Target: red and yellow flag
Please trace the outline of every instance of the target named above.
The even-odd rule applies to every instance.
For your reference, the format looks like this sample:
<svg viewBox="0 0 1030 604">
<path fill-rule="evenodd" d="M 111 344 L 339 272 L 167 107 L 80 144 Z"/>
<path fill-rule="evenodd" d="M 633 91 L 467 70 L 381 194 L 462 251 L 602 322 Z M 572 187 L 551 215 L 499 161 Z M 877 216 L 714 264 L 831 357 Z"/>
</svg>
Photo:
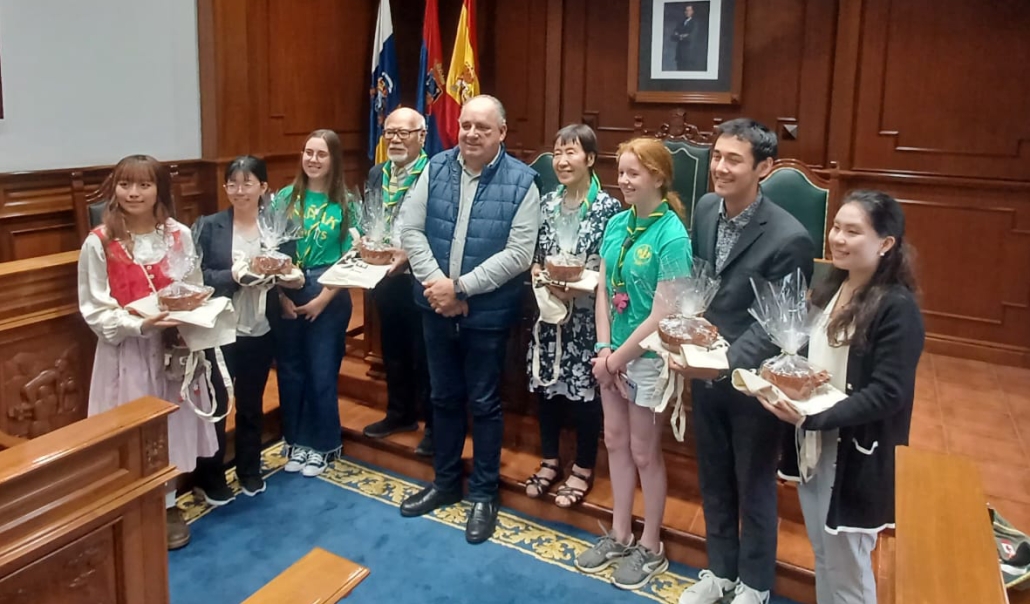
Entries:
<svg viewBox="0 0 1030 604">
<path fill-rule="evenodd" d="M 458 123 L 461 107 L 466 101 L 480 93 L 476 46 L 475 11 L 475 0 L 464 0 L 458 26 L 444 93 L 442 97 L 441 126 L 441 136 L 444 148 L 450 148 L 457 144 L 458 130 Z"/>
</svg>

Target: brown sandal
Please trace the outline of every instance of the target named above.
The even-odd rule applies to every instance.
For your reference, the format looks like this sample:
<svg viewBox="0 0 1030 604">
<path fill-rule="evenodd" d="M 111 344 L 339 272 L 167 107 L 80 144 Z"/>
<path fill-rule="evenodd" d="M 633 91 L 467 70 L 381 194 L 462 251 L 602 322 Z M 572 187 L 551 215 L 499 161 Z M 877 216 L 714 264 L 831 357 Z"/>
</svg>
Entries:
<svg viewBox="0 0 1030 604">
<path fill-rule="evenodd" d="M 526 495 L 532 498 L 539 498 L 546 494 L 552 485 L 563 478 L 562 470 L 559 464 L 555 464 L 541 460 L 540 466 L 536 472 L 526 480 L 525 484 L 526 490 Z M 539 474 L 541 469 L 547 469 L 555 472 L 555 477 L 546 477 Z M 535 495 L 529 492 L 529 487 L 533 487 L 537 490 Z"/>
<path fill-rule="evenodd" d="M 555 494 L 555 504 L 559 507 L 565 509 L 570 508 L 581 503 L 592 488 L 595 474 L 593 471 L 588 477 L 572 469 L 569 476 L 580 479 L 587 484 L 585 489 L 570 486 L 567 482 L 560 487 Z M 558 497 L 565 497 L 569 502 L 564 505 L 558 501 Z"/>
</svg>

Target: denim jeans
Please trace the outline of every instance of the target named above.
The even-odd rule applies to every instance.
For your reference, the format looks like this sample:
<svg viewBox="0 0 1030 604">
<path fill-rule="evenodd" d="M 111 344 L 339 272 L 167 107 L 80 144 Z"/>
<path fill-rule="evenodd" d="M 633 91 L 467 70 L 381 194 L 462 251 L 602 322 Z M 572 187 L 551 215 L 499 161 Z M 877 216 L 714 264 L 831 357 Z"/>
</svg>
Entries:
<svg viewBox="0 0 1030 604">
<path fill-rule="evenodd" d="M 277 297 L 273 297 L 269 316 L 276 347 L 275 351 L 280 407 L 284 437 L 288 444 L 305 447 L 321 453 L 333 453 L 341 448 L 341 428 L 338 404 L 338 379 L 340 366 L 345 352 L 345 337 L 352 310 L 351 299 L 348 290 L 340 290 L 313 322 L 300 315 L 295 319 L 283 319 Z M 282 289 L 286 296 L 298 306 L 305 304 L 316 297 L 323 287 L 316 281 L 328 267 L 305 269 L 305 286 L 298 290 Z"/>
<path fill-rule="evenodd" d="M 472 474 L 469 478 L 468 499 L 474 502 L 494 501 L 498 493 L 499 470 L 503 436 L 503 417 L 500 393 L 500 384 L 505 358 L 508 330 L 484 330 L 459 328 L 457 319 L 443 317 L 423 310 L 423 329 L 427 352 L 433 413 L 434 467 L 435 472 L 434 487 L 445 492 L 461 492 L 462 453 L 468 428 L 468 414 L 471 413 L 474 454 Z"/>
</svg>

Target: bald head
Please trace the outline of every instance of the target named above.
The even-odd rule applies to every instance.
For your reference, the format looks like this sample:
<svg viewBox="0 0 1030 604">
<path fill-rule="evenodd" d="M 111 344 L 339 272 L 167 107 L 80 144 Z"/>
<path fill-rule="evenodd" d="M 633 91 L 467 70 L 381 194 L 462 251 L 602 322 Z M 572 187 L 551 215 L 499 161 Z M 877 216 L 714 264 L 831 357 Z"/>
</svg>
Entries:
<svg viewBox="0 0 1030 604">
<path fill-rule="evenodd" d="M 425 118 L 414 109 L 407 107 L 400 107 L 389 114 L 384 123 L 384 134 L 387 144 L 387 155 L 391 162 L 398 166 L 405 166 L 416 159 L 420 154 L 425 138 Z"/>
<path fill-rule="evenodd" d="M 487 165 L 497 154 L 506 135 L 506 124 L 504 107 L 496 97 L 488 95 L 479 95 L 472 98 L 463 105 L 459 119 L 459 127 L 458 142 L 461 153 L 467 167 L 477 172 Z"/>
</svg>

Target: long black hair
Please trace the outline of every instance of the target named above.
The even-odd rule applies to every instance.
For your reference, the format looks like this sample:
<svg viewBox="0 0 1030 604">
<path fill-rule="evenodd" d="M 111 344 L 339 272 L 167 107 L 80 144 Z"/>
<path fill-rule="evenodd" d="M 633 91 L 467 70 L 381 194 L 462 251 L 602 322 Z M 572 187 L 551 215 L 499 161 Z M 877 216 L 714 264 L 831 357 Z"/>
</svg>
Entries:
<svg viewBox="0 0 1030 604">
<path fill-rule="evenodd" d="M 854 293 L 851 302 L 829 321 L 827 328 L 828 341 L 835 346 L 849 345 L 862 350 L 868 343 L 868 331 L 884 297 L 890 288 L 899 285 L 914 293 L 918 293 L 914 267 L 915 249 L 905 241 L 905 217 L 900 205 L 893 197 L 881 191 L 869 190 L 857 190 L 847 193 L 842 204 L 855 203 L 861 207 L 878 236 L 882 238 L 893 237 L 896 242 L 881 258 L 871 279 Z M 834 267 L 828 277 L 814 287 L 811 300 L 814 305 L 825 309 L 848 275 L 848 271 Z"/>
</svg>

